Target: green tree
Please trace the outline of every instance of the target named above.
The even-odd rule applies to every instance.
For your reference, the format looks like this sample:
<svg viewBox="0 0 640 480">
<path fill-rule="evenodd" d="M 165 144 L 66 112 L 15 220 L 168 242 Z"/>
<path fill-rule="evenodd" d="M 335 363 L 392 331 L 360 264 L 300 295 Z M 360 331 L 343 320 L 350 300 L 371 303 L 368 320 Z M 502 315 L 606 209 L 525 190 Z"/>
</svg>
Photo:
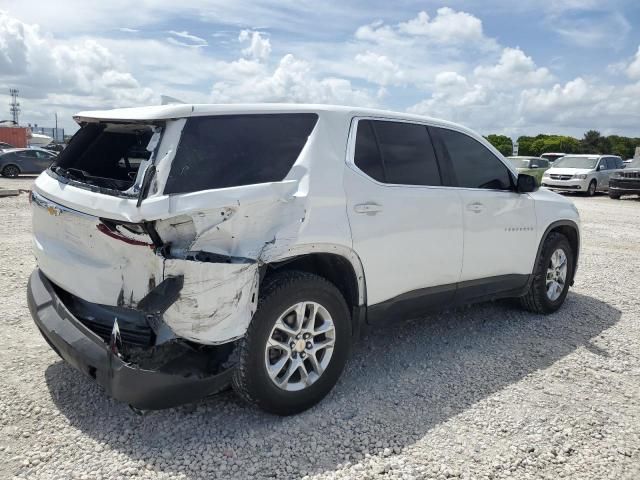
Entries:
<svg viewBox="0 0 640 480">
<path fill-rule="evenodd" d="M 581 142 L 583 149 L 584 153 L 599 153 L 599 146 L 602 140 L 600 132 L 595 130 L 590 130 L 585 133 Z"/>
<path fill-rule="evenodd" d="M 504 135 L 491 134 L 486 137 L 489 142 L 498 150 L 505 156 L 509 156 L 513 154 L 513 144 L 511 138 Z"/>
</svg>

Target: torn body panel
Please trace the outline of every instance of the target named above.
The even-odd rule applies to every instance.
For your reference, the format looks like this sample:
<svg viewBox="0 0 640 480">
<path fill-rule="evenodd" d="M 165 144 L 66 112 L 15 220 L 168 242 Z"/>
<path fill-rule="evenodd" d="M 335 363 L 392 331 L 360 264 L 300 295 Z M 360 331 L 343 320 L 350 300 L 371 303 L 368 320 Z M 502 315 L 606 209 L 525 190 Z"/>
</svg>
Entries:
<svg viewBox="0 0 640 480">
<path fill-rule="evenodd" d="M 259 274 L 257 262 L 243 263 L 212 263 L 187 260 L 167 259 L 165 263 L 165 276 L 184 275 L 184 285 L 177 300 L 163 314 L 163 322 L 179 337 L 205 344 L 222 343 L 242 337 L 256 309 Z"/>
<path fill-rule="evenodd" d="M 38 177 L 34 189 L 34 246 L 40 268 L 52 282 L 87 301 L 103 305 L 138 309 L 146 314 L 160 344 L 177 337 L 208 345 L 229 342 L 243 335 L 256 309 L 261 267 L 297 256 L 318 253 L 332 253 L 348 259 L 357 275 L 359 306 L 365 302 L 364 274 L 361 263 L 351 248 L 350 229 L 344 213 L 344 194 L 342 182 L 335 180 L 341 176 L 348 123 L 319 122 L 286 177 L 280 181 L 165 195 L 163 189 L 186 120 L 166 120 L 161 142 L 154 150 L 156 171 L 147 196 L 138 206 L 137 199 L 125 199 L 62 184 L 47 174 Z M 183 282 L 174 302 L 159 312 L 149 307 L 148 301 L 162 282 L 179 276 Z M 322 162 L 323 167 L 310 176 L 313 162 Z M 147 163 L 139 169 L 136 184 L 141 182 Z M 309 195 L 314 189 L 322 190 L 323 196 Z M 345 137 L 343 142 L 336 140 L 336 132 Z"/>
</svg>

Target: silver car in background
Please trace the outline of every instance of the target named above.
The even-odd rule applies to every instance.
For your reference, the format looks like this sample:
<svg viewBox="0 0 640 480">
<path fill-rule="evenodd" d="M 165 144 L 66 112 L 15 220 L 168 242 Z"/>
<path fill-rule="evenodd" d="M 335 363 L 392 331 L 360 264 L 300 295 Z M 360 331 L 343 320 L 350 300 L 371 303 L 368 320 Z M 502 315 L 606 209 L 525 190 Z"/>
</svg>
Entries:
<svg viewBox="0 0 640 480">
<path fill-rule="evenodd" d="M 552 167 L 543 174 L 542 181 L 542 186 L 552 190 L 582 192 L 592 197 L 597 191 L 607 191 L 611 175 L 625 167 L 621 157 L 609 155 L 596 155 L 584 154 L 582 155 L 567 155 L 555 161 Z"/>
</svg>

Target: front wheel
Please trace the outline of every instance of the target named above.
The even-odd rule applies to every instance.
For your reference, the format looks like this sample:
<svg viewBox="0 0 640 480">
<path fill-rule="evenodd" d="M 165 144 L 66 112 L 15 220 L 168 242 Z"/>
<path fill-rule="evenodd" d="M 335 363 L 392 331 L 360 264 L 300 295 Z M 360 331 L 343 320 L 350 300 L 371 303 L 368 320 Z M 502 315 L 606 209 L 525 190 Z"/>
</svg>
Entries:
<svg viewBox="0 0 640 480">
<path fill-rule="evenodd" d="M 533 276 L 528 292 L 521 299 L 521 303 L 524 308 L 532 312 L 548 314 L 554 312 L 560 308 L 566 298 L 574 270 L 575 257 L 572 249 L 566 237 L 559 233 L 551 232 L 544 241 L 539 258 L 537 259 Z"/>
<path fill-rule="evenodd" d="M 587 192 L 587 196 L 591 197 L 595 195 L 597 188 L 597 184 L 596 180 L 592 180 L 589 185 L 586 194 Z"/>
<path fill-rule="evenodd" d="M 269 412 L 281 415 L 295 414 L 309 408 L 326 396 L 336 383 L 345 365 L 351 346 L 351 324 L 349 310 L 345 301 L 339 290 L 325 279 L 316 275 L 299 271 L 285 271 L 266 278 L 261 288 L 258 308 L 244 337 L 239 346 L 239 360 L 232 381 L 233 388 L 243 399 Z"/>
<path fill-rule="evenodd" d="M 614 193 L 613 194 L 610 190 L 608 193 L 608 194 L 611 199 L 618 200 L 621 198 L 621 195 Z"/>
</svg>

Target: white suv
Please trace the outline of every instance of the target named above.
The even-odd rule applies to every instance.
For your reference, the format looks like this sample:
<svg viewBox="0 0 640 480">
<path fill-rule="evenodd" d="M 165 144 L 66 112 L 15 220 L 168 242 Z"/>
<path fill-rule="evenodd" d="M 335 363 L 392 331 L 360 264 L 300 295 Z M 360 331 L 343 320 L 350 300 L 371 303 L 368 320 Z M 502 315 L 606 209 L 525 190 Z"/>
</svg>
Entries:
<svg viewBox="0 0 640 480">
<path fill-rule="evenodd" d="M 579 155 L 567 155 L 555 161 L 551 168 L 544 172 L 541 185 L 552 190 L 582 192 L 592 197 L 597 191 L 608 191 L 610 176 L 625 167 L 621 157 L 609 155 L 598 155 L 583 154 Z"/>
<path fill-rule="evenodd" d="M 66 361 L 101 384 L 114 397 L 142 409 L 164 408 L 203 397 L 231 384 L 242 397 L 268 411 L 284 415 L 302 411 L 322 399 L 335 384 L 347 360 L 351 344 L 364 326 L 421 315 L 434 308 L 518 296 L 526 309 L 549 314 L 561 307 L 576 272 L 580 238 L 578 212 L 571 202 L 545 189 L 537 191 L 534 177 L 519 175 L 483 137 L 452 123 L 412 115 L 344 107 L 304 105 L 269 105 L 237 106 L 181 105 L 80 113 L 74 118 L 82 127 L 53 165 L 36 180 L 32 195 L 34 249 L 38 265 L 28 284 L 28 301 L 33 318 L 48 342 Z"/>
</svg>

